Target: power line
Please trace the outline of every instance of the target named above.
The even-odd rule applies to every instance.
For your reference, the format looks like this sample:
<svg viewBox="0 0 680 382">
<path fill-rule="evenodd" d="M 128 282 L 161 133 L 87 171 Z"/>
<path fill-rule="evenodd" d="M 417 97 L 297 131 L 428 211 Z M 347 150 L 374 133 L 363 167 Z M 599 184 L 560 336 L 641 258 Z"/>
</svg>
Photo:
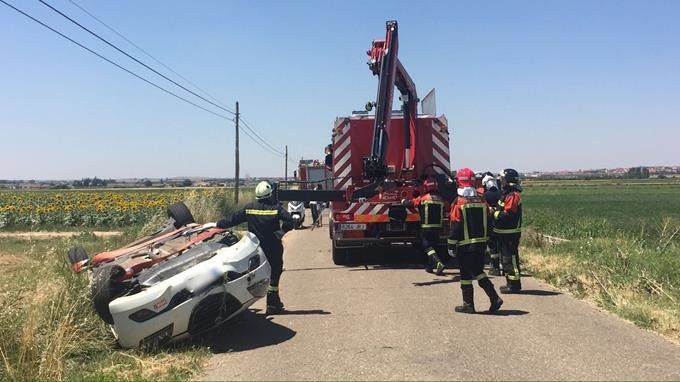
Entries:
<svg viewBox="0 0 680 382">
<path fill-rule="evenodd" d="M 213 111 L 195 103 L 161 86 L 137 74 L 108 58 L 102 55 L 73 39 L 55 29 L 27 13 L 15 7 L 4 0 L 0 0 L 4 4 L 19 13 L 44 27 L 83 49 L 133 76 L 156 88 L 181 100 L 193 106 L 203 110 L 216 116 L 228 120 L 233 121 L 233 119 L 225 115 Z"/>
<path fill-rule="evenodd" d="M 256 136 L 261 140 L 261 142 L 268 146 L 270 149 L 276 152 L 281 155 L 284 155 L 284 153 L 277 149 L 256 132 L 254 130 L 246 120 L 242 117 L 241 116 L 241 120 L 246 128 L 249 130 Z"/>
<path fill-rule="evenodd" d="M 225 109 L 227 108 L 215 97 L 208 92 L 197 85 L 190 80 L 168 66 L 159 60 L 118 31 L 99 18 L 91 12 L 86 9 L 73 0 L 69 0 L 73 5 L 77 7 L 82 11 L 95 20 L 146 55 L 156 62 L 188 83 L 203 93 Z M 263 144 L 267 146 L 269 150 L 281 156 L 285 154 L 275 147 L 261 136 L 251 125 L 248 121 L 241 117 L 244 125 L 252 134 L 247 134 L 249 137 L 261 146 Z M 73 22 L 70 18 L 57 10 L 53 7 L 41 0 L 40 1 L 52 9 Z M 78 25 L 85 29 L 80 24 L 76 23 Z M 261 143 L 257 142 L 258 138 Z M 93 33 L 89 29 L 88 32 Z M 257 139 L 252 136 L 253 134 Z"/>
<path fill-rule="evenodd" d="M 235 114 L 233 111 L 207 99 L 170 78 L 138 59 L 89 29 L 43 0 L 38 0 L 44 5 L 95 37 L 141 65 L 155 73 L 170 82 L 193 95 L 210 104 L 218 108 L 231 114 Z"/>
<path fill-rule="evenodd" d="M 107 62 L 121 70 L 158 89 L 182 101 L 209 113 L 220 118 L 233 122 L 234 119 L 222 114 L 213 111 L 195 103 L 167 89 L 128 69 L 77 41 L 59 31 L 27 13 L 17 8 L 4 0 L 0 0 L 0 2 L 24 16 L 56 34 L 90 53 Z M 254 136 L 246 130 L 242 131 L 255 143 L 267 151 L 277 156 L 284 156 L 280 152 L 266 145 L 261 142 L 262 138 L 258 136 L 259 139 Z"/>
<path fill-rule="evenodd" d="M 111 31 L 157 63 L 166 69 L 185 81 L 204 94 L 209 98 L 224 107 L 224 104 L 218 101 L 217 98 L 206 91 L 187 78 L 182 75 L 161 61 L 152 55 L 150 53 L 115 29 L 82 6 L 73 0 L 69 0 L 73 5 Z"/>
</svg>

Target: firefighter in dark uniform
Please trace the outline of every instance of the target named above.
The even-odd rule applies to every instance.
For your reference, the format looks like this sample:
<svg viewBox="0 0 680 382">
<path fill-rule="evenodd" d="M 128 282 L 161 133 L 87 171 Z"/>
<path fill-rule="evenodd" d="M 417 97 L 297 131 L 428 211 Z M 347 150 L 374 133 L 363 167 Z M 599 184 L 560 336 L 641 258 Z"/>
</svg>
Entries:
<svg viewBox="0 0 680 382">
<path fill-rule="evenodd" d="M 272 199 L 272 187 L 268 182 L 264 181 L 256 185 L 255 194 L 257 200 L 249 203 L 242 209 L 218 221 L 215 225 L 220 228 L 228 228 L 242 223 L 247 222 L 249 231 L 256 235 L 271 267 L 270 285 L 267 293 L 266 306 L 267 304 L 266 314 L 269 315 L 282 313 L 284 307 L 279 295 L 279 283 L 283 268 L 283 251 L 282 238 L 285 232 L 292 228 L 293 221 L 289 213 Z"/>
<path fill-rule="evenodd" d="M 425 268 L 428 273 L 432 273 L 434 268 L 435 275 L 443 275 L 444 265 L 437 253 L 436 248 L 441 241 L 441 235 L 443 224 L 444 203 L 443 199 L 439 196 L 437 189 L 437 183 L 433 180 L 429 179 L 424 182 L 426 192 L 423 196 L 416 197 L 411 200 L 402 200 L 402 203 L 408 207 L 417 207 L 419 212 L 420 220 L 420 232 L 421 248 L 425 253 L 426 257 L 425 264 Z"/>
<path fill-rule="evenodd" d="M 489 210 L 485 202 L 473 187 L 474 177 L 474 172 L 468 168 L 463 168 L 457 172 L 458 187 L 456 200 L 451 207 L 450 214 L 451 228 L 448 243 L 450 252 L 455 253 L 460 267 L 461 287 L 463 299 L 463 305 L 455 307 L 455 311 L 461 313 L 475 313 L 473 280 L 477 280 L 479 285 L 485 292 L 490 300 L 489 313 L 496 313 L 504 302 L 495 291 L 493 284 L 484 271 L 484 254 L 488 239 L 488 228 Z"/>
<path fill-rule="evenodd" d="M 520 194 L 522 190 L 518 172 L 513 169 L 504 169 L 500 175 L 502 196 L 498 203 L 498 207 L 494 211 L 493 215 L 494 219 L 493 228 L 494 234 L 497 238 L 504 272 L 506 277 L 507 285 L 500 288 L 501 293 L 516 293 L 521 291 L 521 281 L 520 276 L 521 270 L 518 249 L 521 235 L 522 215 L 522 207 Z"/>
<path fill-rule="evenodd" d="M 497 181 L 491 172 L 486 172 L 482 180 L 483 190 L 483 197 L 489 207 L 492 211 L 498 208 L 498 203 L 501 197 L 501 193 L 498 187 Z M 500 265 L 500 255 L 497 238 L 492 229 L 491 230 L 487 246 L 489 250 L 490 263 L 489 274 L 495 276 L 503 275 Z M 493 219 L 490 219 L 491 225 L 493 228 Z"/>
</svg>

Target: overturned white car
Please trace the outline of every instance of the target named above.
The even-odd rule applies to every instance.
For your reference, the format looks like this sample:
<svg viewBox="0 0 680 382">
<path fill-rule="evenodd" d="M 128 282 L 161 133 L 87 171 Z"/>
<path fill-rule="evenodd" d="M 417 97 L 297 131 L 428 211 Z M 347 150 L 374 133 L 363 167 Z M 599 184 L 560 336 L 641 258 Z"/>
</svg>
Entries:
<svg viewBox="0 0 680 382">
<path fill-rule="evenodd" d="M 120 345 L 126 348 L 139 347 L 155 347 L 176 339 L 200 333 L 232 318 L 266 295 L 269 284 L 271 269 L 255 235 L 246 232 L 239 240 L 232 232 L 214 228 L 203 229 L 193 223 L 193 219 L 185 206 L 172 205 L 183 212 L 179 218 L 169 211 L 174 220 L 174 225 L 117 250 L 100 253 L 89 259 L 80 246 L 71 250 L 69 258 L 75 271 L 92 269 L 92 300 L 95 310 L 102 319 L 110 325 Z"/>
</svg>

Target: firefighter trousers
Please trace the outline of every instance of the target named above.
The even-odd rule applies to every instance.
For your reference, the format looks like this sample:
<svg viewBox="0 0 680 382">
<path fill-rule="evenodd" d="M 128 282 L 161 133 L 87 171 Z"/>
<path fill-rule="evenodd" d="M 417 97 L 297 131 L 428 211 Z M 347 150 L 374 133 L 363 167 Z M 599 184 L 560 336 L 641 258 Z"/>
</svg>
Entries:
<svg viewBox="0 0 680 382">
<path fill-rule="evenodd" d="M 441 261 L 441 257 L 437 252 L 437 248 L 441 247 L 441 233 L 440 229 L 432 228 L 428 228 L 426 229 L 422 229 L 420 234 L 421 244 L 421 248 L 426 256 L 425 263 L 432 267 L 436 267 L 436 263 Z"/>
<path fill-rule="evenodd" d="M 262 243 L 261 246 L 270 265 L 271 269 L 270 286 L 278 290 L 278 286 L 283 269 L 283 246 L 281 241 L 276 241 L 271 243 Z"/>
<path fill-rule="evenodd" d="M 521 272 L 519 254 L 519 249 L 520 235 L 498 235 L 498 244 L 501 256 L 502 266 L 503 270 L 505 273 L 507 285 L 513 290 L 521 290 Z"/>
</svg>

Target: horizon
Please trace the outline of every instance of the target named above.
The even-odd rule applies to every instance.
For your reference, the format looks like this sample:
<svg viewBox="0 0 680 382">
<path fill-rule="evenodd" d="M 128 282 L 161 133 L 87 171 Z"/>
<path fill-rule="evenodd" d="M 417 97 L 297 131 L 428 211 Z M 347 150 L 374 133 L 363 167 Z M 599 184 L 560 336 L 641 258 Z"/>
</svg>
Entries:
<svg viewBox="0 0 680 382">
<path fill-rule="evenodd" d="M 241 172 L 258 177 L 283 176 L 284 166 L 280 153 L 289 146 L 289 178 L 300 157 L 322 159 L 335 116 L 346 115 L 375 97 L 377 82 L 366 66 L 366 52 L 372 40 L 384 37 L 385 20 L 397 19 L 400 26 L 400 57 L 423 96 L 433 87 L 437 92 L 437 111 L 447 116 L 451 133 L 452 166 L 493 169 L 512 167 L 523 172 L 649 166 L 644 163 L 674 163 L 680 123 L 680 48 L 673 37 L 680 34 L 676 16 L 680 11 L 680 3 L 656 1 L 642 3 L 577 1 L 509 3 L 476 3 L 428 2 L 415 9 L 390 2 L 361 3 L 357 1 L 323 4 L 307 1 L 291 3 L 206 1 L 199 4 L 168 2 L 95 1 L 80 5 L 232 109 L 238 99 L 244 120 L 273 147 L 267 148 L 241 135 Z M 226 178 L 234 175 L 234 129 L 231 123 L 181 102 L 109 65 L 2 5 L 0 9 L 0 48 L 6 53 L 0 65 L 3 80 L 0 155 L 2 179 L 146 178 L 145 173 L 160 178 L 202 173 L 204 178 Z M 39 3 L 11 1 L 17 7 L 130 69 L 212 110 L 221 111 L 181 90 L 88 35 Z M 50 0 L 52 5 L 169 77 L 199 92 L 83 12 L 69 0 Z M 353 19 L 353 28 L 347 28 L 347 18 Z"/>
</svg>

